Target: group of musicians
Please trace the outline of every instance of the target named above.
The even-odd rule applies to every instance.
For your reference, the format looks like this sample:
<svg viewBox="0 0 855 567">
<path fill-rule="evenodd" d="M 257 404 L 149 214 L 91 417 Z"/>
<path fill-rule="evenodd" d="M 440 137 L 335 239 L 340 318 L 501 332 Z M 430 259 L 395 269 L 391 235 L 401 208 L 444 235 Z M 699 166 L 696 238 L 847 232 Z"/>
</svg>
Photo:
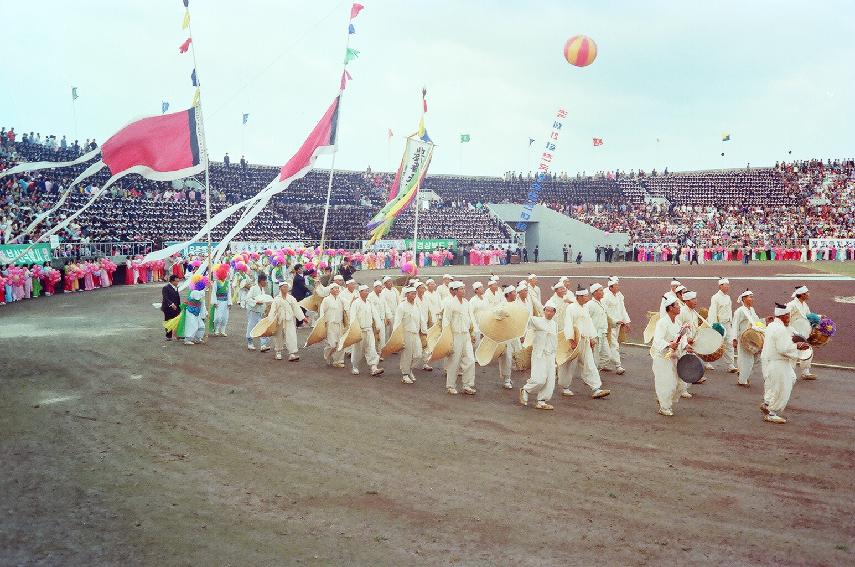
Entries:
<svg viewBox="0 0 855 567">
<path fill-rule="evenodd" d="M 755 365 L 760 362 L 764 383 L 763 402 L 760 407 L 766 421 L 778 424 L 787 423 L 781 413 L 786 407 L 796 379 L 795 366 L 800 366 L 802 379 L 813 380 L 817 377 L 811 372 L 812 350 L 805 337 L 797 336 L 790 324 L 791 319 L 805 318 L 810 311 L 807 302 L 810 293 L 806 286 L 798 286 L 787 304 L 775 303 L 774 314 L 764 319 L 758 316 L 754 307 L 754 293 L 748 288 L 737 297 L 739 307 L 733 311 L 730 293 L 730 281 L 722 277 L 718 282 L 719 289 L 712 297 L 707 319 L 698 312 L 696 292 L 689 290 L 676 279 L 671 280 L 671 289 L 663 295 L 660 307 L 660 318 L 656 321 L 650 352 L 653 367 L 655 388 L 661 415 L 672 416 L 674 404 L 681 398 L 692 398 L 688 384 L 678 376 L 678 362 L 682 356 L 695 354 L 696 340 L 702 327 L 715 328 L 718 324 L 722 337 L 720 356 L 728 366 L 729 372 L 738 374 L 737 386 L 748 388 Z M 752 333 L 760 338 L 754 349 L 749 337 L 744 336 Z M 705 369 L 713 369 L 712 363 L 706 362 Z M 696 383 L 705 381 L 702 376 Z"/>
<path fill-rule="evenodd" d="M 486 286 L 479 281 L 472 284 L 473 297 L 466 299 L 466 285 L 446 273 L 441 281 L 409 279 L 401 289 L 390 275 L 367 286 L 337 275 L 320 281 L 313 292 L 320 298 L 315 310 L 325 329 L 323 356 L 328 366 L 344 369 L 346 353 L 350 357 L 351 373 L 357 376 L 364 361 L 373 377 L 384 373 L 383 356 L 398 355 L 402 384 L 414 384 L 417 370 L 432 371 L 432 361 L 444 363 L 447 394 L 476 395 L 474 365 L 497 362 L 499 383 L 506 389 L 514 388 L 511 376 L 519 354 L 528 348 L 530 377 L 519 390 L 519 402 L 526 406 L 534 396 L 536 409 L 554 410 L 550 402 L 557 381 L 562 396 L 571 397 L 574 377 L 589 386 L 593 398 L 606 398 L 611 390 L 603 388 L 600 372 L 623 374 L 619 337 L 631 324 L 618 276 L 610 277 L 604 286 L 598 283 L 573 289 L 567 276 L 551 287 L 552 296 L 543 302 L 536 274 L 513 285 L 500 286 L 499 276 L 491 276 Z M 685 380 L 678 375 L 678 360 L 700 348 L 702 330 L 719 329 L 719 355 L 729 372 L 738 374 L 737 384 L 748 389 L 754 367 L 760 362 L 764 379 L 763 419 L 772 423 L 786 423 L 782 415 L 796 379 L 795 364 L 801 365 L 803 379 L 816 379 L 811 370 L 810 346 L 802 341 L 794 342 L 789 319 L 807 316 L 809 289 L 800 285 L 787 305 L 776 304 L 774 315 L 764 320 L 755 313 L 753 292 L 747 289 L 736 298 L 740 306 L 733 310 L 728 279 L 721 278 L 707 314 L 698 309 L 698 296 L 675 279 L 661 301 L 658 321 L 651 321 L 650 350 L 659 415 L 672 416 L 674 403 L 681 398 L 692 398 L 688 382 L 702 383 L 705 379 Z M 271 310 L 285 325 L 274 339 L 278 357 L 285 346 L 291 361 L 298 361 L 295 324 L 306 320 L 289 292 L 288 282 L 284 282 Z M 761 333 L 762 349 L 750 349 L 739 339 L 749 328 Z M 434 325 L 446 334 L 445 346 L 438 346 L 437 333 L 425 340 Z M 714 368 L 711 362 L 705 363 L 706 371 Z"/>
</svg>

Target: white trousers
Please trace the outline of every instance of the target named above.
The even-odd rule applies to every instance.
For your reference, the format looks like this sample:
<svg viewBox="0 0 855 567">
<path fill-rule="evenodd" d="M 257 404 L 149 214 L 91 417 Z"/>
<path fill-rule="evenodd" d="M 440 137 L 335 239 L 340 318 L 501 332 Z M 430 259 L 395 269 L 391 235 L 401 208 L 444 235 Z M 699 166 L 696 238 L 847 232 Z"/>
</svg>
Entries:
<svg viewBox="0 0 855 567">
<path fill-rule="evenodd" d="M 402 375 L 411 375 L 414 361 L 421 358 L 423 355 L 421 340 L 419 333 L 415 332 L 408 332 L 404 331 L 404 346 L 399 356 L 400 360 L 400 368 Z"/>
<path fill-rule="evenodd" d="M 796 375 L 794 369 L 793 364 L 787 361 L 762 361 L 762 367 L 764 378 L 764 401 L 767 405 L 770 412 L 777 413 L 785 409 L 790 397 L 794 385 L 796 381 Z"/>
<path fill-rule="evenodd" d="M 685 384 L 678 377 L 676 369 L 676 358 L 666 359 L 657 357 L 653 358 L 652 367 L 654 375 L 654 385 L 657 398 L 661 409 L 666 410 L 673 410 L 673 404 L 679 400 L 682 389 L 679 384 Z"/>
<path fill-rule="evenodd" d="M 618 340 L 620 325 L 615 325 L 611 332 L 611 337 L 612 344 L 611 344 L 613 359 L 617 367 L 622 365 L 620 353 L 620 344 Z"/>
<path fill-rule="evenodd" d="M 228 323 L 229 317 L 229 308 L 227 300 L 217 300 L 214 313 L 214 318 L 213 323 L 215 332 L 224 332 Z"/>
<path fill-rule="evenodd" d="M 343 324 L 340 322 L 327 322 L 327 332 L 326 345 L 324 349 L 324 359 L 331 363 L 343 363 L 345 353 L 344 350 L 338 350 L 338 343 L 343 331 Z"/>
<path fill-rule="evenodd" d="M 186 311 L 184 327 L 184 339 L 191 341 L 200 341 L 203 339 L 205 331 L 205 320 L 200 316 L 194 315 L 188 311 Z"/>
<path fill-rule="evenodd" d="M 372 370 L 376 368 L 379 362 L 379 356 L 376 349 L 376 344 L 372 327 L 369 327 L 361 330 L 362 340 L 356 343 L 352 347 L 352 351 L 351 360 L 352 368 L 358 370 L 360 362 L 364 359 Z"/>
<path fill-rule="evenodd" d="M 620 360 L 614 353 L 614 349 L 608 341 L 608 336 L 605 331 L 597 337 L 594 353 L 594 358 L 599 368 L 609 368 L 616 369 L 620 364 Z"/>
<path fill-rule="evenodd" d="M 457 382 L 458 370 L 462 375 L 462 384 L 464 388 L 469 387 L 474 387 L 474 352 L 471 338 L 469 333 L 453 333 L 453 340 L 452 351 L 445 366 L 446 368 L 446 388 L 454 388 Z"/>
<path fill-rule="evenodd" d="M 739 370 L 738 379 L 738 384 L 747 384 L 749 381 L 754 367 L 760 360 L 760 353 L 753 354 L 743 349 L 741 345 L 738 342 L 737 351 L 737 366 Z"/>
<path fill-rule="evenodd" d="M 296 355 L 298 351 L 296 324 L 295 320 L 291 319 L 280 326 L 278 330 L 273 336 L 274 350 L 278 353 L 282 353 L 283 347 L 287 348 L 289 355 Z"/>
<path fill-rule="evenodd" d="M 532 356 L 531 365 L 531 376 L 522 388 L 529 394 L 537 394 L 537 401 L 549 401 L 553 395 L 556 379 L 556 354 L 555 352 L 538 356 Z"/>
<path fill-rule="evenodd" d="M 567 388 L 571 387 L 573 378 L 579 378 L 594 391 L 600 389 L 602 384 L 597 365 L 595 361 L 589 338 L 583 336 L 580 340 L 579 352 L 578 356 L 567 364 L 570 370 L 560 377 L 559 384 Z"/>
<path fill-rule="evenodd" d="M 729 321 L 720 323 L 725 327 L 724 344 L 724 349 L 723 354 L 720 360 L 724 362 L 728 365 L 728 368 L 736 367 L 734 357 L 734 349 L 732 346 L 733 337 L 732 322 Z"/>
<path fill-rule="evenodd" d="M 253 344 L 253 339 L 251 336 L 251 331 L 260 320 L 264 317 L 263 314 L 255 311 L 247 310 L 247 327 L 246 334 L 247 344 L 249 345 Z M 261 337 L 260 342 L 261 346 L 265 346 L 269 344 L 269 337 Z"/>
<path fill-rule="evenodd" d="M 802 376 L 810 374 L 812 360 L 813 358 L 812 356 L 808 359 L 799 361 L 798 363 L 801 369 L 801 374 Z"/>
<path fill-rule="evenodd" d="M 511 381 L 511 377 L 513 365 L 513 353 L 521 349 L 521 344 L 518 338 L 505 342 L 506 346 L 504 353 L 498 358 L 499 375 L 503 382 L 507 383 Z"/>
</svg>

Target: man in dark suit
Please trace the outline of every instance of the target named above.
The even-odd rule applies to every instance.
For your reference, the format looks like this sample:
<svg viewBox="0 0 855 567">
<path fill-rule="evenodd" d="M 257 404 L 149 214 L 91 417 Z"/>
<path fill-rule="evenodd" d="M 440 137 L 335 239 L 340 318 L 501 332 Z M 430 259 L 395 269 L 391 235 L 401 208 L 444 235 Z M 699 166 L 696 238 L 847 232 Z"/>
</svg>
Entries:
<svg viewBox="0 0 855 567">
<path fill-rule="evenodd" d="M 345 257 L 344 262 L 339 268 L 338 273 L 343 277 L 345 282 L 346 282 L 352 279 L 355 272 L 356 271 L 352 264 L 350 257 Z M 293 296 L 293 289 L 292 294 Z"/>
<path fill-rule="evenodd" d="M 164 321 L 167 321 L 179 315 L 181 299 L 177 288 L 178 276 L 173 274 L 169 278 L 169 283 L 162 288 L 162 298 L 161 309 L 164 314 Z M 166 341 L 171 341 L 173 336 L 173 331 L 166 331 Z"/>
</svg>

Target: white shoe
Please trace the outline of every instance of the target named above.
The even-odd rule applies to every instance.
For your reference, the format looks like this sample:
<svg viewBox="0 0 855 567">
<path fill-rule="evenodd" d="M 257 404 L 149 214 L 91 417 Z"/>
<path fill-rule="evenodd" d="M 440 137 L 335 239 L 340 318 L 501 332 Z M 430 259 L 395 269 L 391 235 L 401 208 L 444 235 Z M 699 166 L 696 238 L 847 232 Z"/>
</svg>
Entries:
<svg viewBox="0 0 855 567">
<path fill-rule="evenodd" d="M 785 418 L 774 413 L 770 413 L 764 416 L 764 421 L 765 421 L 777 424 L 783 424 L 787 422 Z"/>
<path fill-rule="evenodd" d="M 457 395 L 458 393 L 458 391 L 454 388 L 447 388 L 447 393 L 451 395 Z"/>
<path fill-rule="evenodd" d="M 401 380 L 402 383 L 407 384 L 411 384 L 414 382 L 413 381 L 409 376 L 405 375 L 404 375 Z"/>
<path fill-rule="evenodd" d="M 528 405 L 528 395 L 524 388 L 520 388 L 519 393 L 519 400 L 521 405 L 526 406 Z"/>
<path fill-rule="evenodd" d="M 625 373 L 625 369 L 621 366 L 618 366 L 617 370 L 616 368 L 616 373 L 617 375 L 621 375 Z"/>
<path fill-rule="evenodd" d="M 504 382 L 503 387 L 503 388 L 508 389 L 513 389 L 513 385 L 511 381 L 509 380 L 508 380 Z"/>
<path fill-rule="evenodd" d="M 261 346 L 259 350 L 261 352 L 266 352 L 272 349 L 271 348 L 271 347 L 266 345 L 265 346 Z"/>
<path fill-rule="evenodd" d="M 463 393 L 467 395 L 475 395 L 476 393 L 476 389 L 472 387 L 466 387 L 463 389 Z"/>
<path fill-rule="evenodd" d="M 538 401 L 535 407 L 536 409 L 545 410 L 554 410 L 554 407 L 550 404 L 549 404 L 545 401 Z"/>
<path fill-rule="evenodd" d="M 573 391 L 569 388 L 564 388 L 561 393 L 562 396 L 568 397 L 572 397 L 575 395 Z"/>
<path fill-rule="evenodd" d="M 708 370 L 713 370 L 715 369 L 713 365 L 709 363 L 706 363 L 704 366 L 705 369 Z"/>
<path fill-rule="evenodd" d="M 384 373 L 385 370 L 382 368 L 373 367 L 370 372 L 371 376 L 378 376 Z"/>
<path fill-rule="evenodd" d="M 189 346 L 191 346 L 195 344 L 192 340 L 184 340 L 183 344 Z"/>
<path fill-rule="evenodd" d="M 669 417 L 674 415 L 672 410 L 670 409 L 664 409 L 660 408 L 658 411 L 659 414 L 665 416 L 669 416 Z"/>
<path fill-rule="evenodd" d="M 691 393 L 687 392 L 682 392 L 680 395 L 680 397 L 685 399 L 689 399 L 693 398 L 693 395 Z"/>
<path fill-rule="evenodd" d="M 252 351 L 256 350 L 256 347 L 252 344 L 248 344 L 247 347 L 248 350 Z"/>
<path fill-rule="evenodd" d="M 282 354 L 278 352 L 275 355 L 275 359 L 278 360 L 282 360 Z"/>
<path fill-rule="evenodd" d="M 360 373 L 358 369 L 354 368 L 351 370 L 351 374 L 354 375 L 359 375 Z"/>
<path fill-rule="evenodd" d="M 596 389 L 592 394 L 592 398 L 597 399 L 606 397 L 610 394 L 610 390 L 606 389 Z"/>
<path fill-rule="evenodd" d="M 225 337 L 229 336 L 224 332 L 222 332 L 221 331 L 220 336 Z"/>
</svg>

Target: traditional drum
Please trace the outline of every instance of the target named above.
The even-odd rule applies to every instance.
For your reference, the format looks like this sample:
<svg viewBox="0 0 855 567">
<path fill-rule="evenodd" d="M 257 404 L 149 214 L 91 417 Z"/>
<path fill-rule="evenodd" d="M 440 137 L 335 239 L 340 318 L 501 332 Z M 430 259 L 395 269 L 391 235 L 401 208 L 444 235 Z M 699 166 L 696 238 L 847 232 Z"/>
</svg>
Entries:
<svg viewBox="0 0 855 567">
<path fill-rule="evenodd" d="M 836 333 L 836 324 L 829 318 L 821 318 L 819 322 L 816 326 L 813 326 L 807 342 L 813 346 L 821 346 L 828 342 L 828 340 Z"/>
<path fill-rule="evenodd" d="M 326 314 L 318 319 L 317 323 L 308 337 L 304 346 L 307 347 L 322 341 L 327 338 L 327 325 Z"/>
<path fill-rule="evenodd" d="M 723 336 L 711 328 L 699 328 L 692 345 L 695 354 L 705 362 L 712 362 L 718 360 L 723 355 L 725 346 Z"/>
<path fill-rule="evenodd" d="M 814 348 L 810 347 L 808 349 L 804 350 L 799 350 L 797 356 L 798 360 L 804 361 L 809 360 L 813 355 L 813 349 Z"/>
<path fill-rule="evenodd" d="M 643 336 L 644 343 L 648 343 L 651 342 L 655 333 L 656 324 L 657 324 L 660 317 L 660 313 L 653 311 L 648 311 L 647 314 L 649 321 L 644 331 Z"/>
<path fill-rule="evenodd" d="M 764 340 L 764 334 L 762 330 L 756 327 L 747 329 L 739 336 L 739 343 L 744 350 L 752 354 L 756 354 L 762 351 Z"/>
<path fill-rule="evenodd" d="M 798 317 L 791 319 L 789 327 L 790 326 L 795 334 L 807 340 L 811 333 L 812 329 L 810 323 L 806 318 L 802 317 Z"/>
<path fill-rule="evenodd" d="M 677 362 L 677 373 L 679 378 L 686 383 L 697 383 L 704 377 L 704 364 L 700 357 L 691 353 L 686 353 L 679 358 Z"/>
</svg>

